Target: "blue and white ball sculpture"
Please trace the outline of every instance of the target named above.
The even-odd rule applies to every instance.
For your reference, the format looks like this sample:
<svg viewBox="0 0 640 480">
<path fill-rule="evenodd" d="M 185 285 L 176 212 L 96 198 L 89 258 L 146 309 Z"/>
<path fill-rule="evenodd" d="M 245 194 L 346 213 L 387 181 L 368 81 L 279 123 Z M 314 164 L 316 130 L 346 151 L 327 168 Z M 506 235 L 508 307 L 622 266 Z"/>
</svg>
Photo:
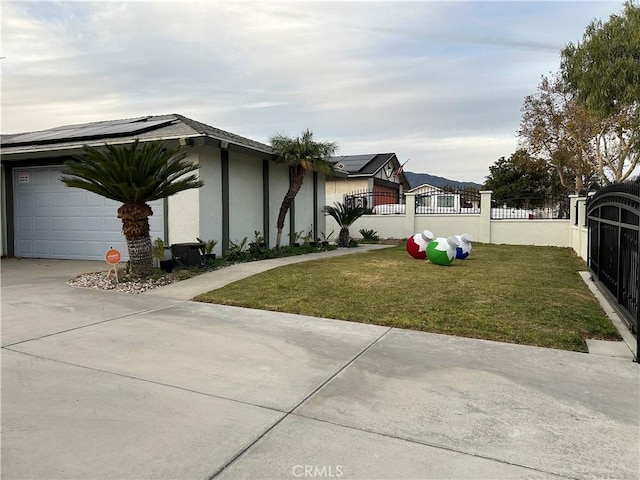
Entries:
<svg viewBox="0 0 640 480">
<path fill-rule="evenodd" d="M 460 242 L 453 235 L 447 238 L 439 237 L 432 241 L 427 246 L 426 253 L 427 257 L 430 262 L 438 265 L 447 266 L 453 262 L 456 257 L 457 246 L 460 246 Z"/>
<path fill-rule="evenodd" d="M 465 234 L 455 236 L 458 241 L 460 245 L 456 248 L 456 259 L 466 259 L 471 252 L 472 246 L 471 242 L 473 241 L 472 235 L 468 233 L 463 233 Z"/>
</svg>

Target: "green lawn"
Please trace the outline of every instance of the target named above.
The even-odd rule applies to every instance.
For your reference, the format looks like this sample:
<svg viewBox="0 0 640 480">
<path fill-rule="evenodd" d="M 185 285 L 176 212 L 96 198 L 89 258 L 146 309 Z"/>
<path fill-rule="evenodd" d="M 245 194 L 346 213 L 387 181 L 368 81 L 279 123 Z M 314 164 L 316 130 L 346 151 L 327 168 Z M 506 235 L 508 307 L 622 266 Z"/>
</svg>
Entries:
<svg viewBox="0 0 640 480">
<path fill-rule="evenodd" d="M 413 259 L 405 252 L 404 245 L 368 252 L 286 266 L 260 274 L 197 297 L 198 301 L 301 314 L 468 337 L 586 352 L 585 338 L 620 339 L 618 333 L 577 273 L 587 267 L 571 249 L 563 248 L 481 244 L 475 243 L 468 259 L 455 261 L 450 267 L 444 267 Z"/>
</svg>

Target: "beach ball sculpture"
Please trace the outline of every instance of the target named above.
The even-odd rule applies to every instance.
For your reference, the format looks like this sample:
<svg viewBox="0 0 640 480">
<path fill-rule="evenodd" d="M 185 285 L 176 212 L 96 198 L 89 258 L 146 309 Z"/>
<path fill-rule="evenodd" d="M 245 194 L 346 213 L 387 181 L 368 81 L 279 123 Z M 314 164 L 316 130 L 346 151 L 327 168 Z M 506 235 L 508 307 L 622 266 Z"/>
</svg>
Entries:
<svg viewBox="0 0 640 480">
<path fill-rule="evenodd" d="M 447 238 L 439 237 L 432 241 L 427 246 L 426 253 L 430 262 L 438 265 L 447 266 L 451 264 L 455 260 L 456 256 L 457 247 L 460 246 L 460 242 L 453 235 Z"/>
<path fill-rule="evenodd" d="M 423 232 L 415 234 L 407 240 L 406 245 L 406 249 L 410 256 L 416 259 L 426 259 L 426 250 L 428 243 L 432 241 L 434 237 L 433 233 L 428 230 L 424 230 Z"/>
<path fill-rule="evenodd" d="M 465 234 L 455 236 L 457 240 L 458 240 L 460 244 L 456 250 L 456 259 L 466 259 L 471 252 L 472 247 L 471 243 L 473 239 L 472 235 L 468 233 L 463 233 Z"/>
</svg>

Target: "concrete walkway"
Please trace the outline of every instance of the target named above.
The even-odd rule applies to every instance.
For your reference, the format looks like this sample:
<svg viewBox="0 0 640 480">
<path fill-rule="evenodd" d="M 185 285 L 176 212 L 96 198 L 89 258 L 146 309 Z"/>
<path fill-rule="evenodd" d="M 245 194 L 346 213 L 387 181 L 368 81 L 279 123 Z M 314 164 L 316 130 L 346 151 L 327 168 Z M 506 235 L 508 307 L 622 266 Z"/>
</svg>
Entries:
<svg viewBox="0 0 640 480">
<path fill-rule="evenodd" d="M 65 282 L 75 274 L 95 270 L 96 263 L 34 260 L 1 261 L 2 366 L 2 479 L 83 479 L 392 478 L 489 478 L 601 478 L 636 479 L 640 470 L 639 365 L 623 359 L 393 329 L 385 327 L 192 302 L 174 298 L 186 294 L 167 288 L 168 295 L 129 295 L 70 287 Z"/>
<path fill-rule="evenodd" d="M 323 252 L 272 259 L 254 262 L 242 263 L 204 274 L 160 288 L 147 291 L 143 295 L 147 295 L 185 300 L 190 300 L 198 295 L 224 286 L 228 284 L 281 266 L 352 254 L 362 253 L 389 247 L 393 245 L 364 244 L 354 248 L 346 249 L 344 248 Z"/>
</svg>

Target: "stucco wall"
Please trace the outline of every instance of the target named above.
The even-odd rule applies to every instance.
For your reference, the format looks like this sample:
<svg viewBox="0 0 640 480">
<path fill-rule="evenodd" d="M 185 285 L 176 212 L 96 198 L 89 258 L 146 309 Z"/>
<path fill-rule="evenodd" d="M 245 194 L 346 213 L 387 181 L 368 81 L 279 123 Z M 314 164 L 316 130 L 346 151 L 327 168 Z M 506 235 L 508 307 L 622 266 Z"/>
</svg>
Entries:
<svg viewBox="0 0 640 480">
<path fill-rule="evenodd" d="M 170 243 L 195 242 L 197 237 L 207 240 L 214 239 L 219 241 L 214 252 L 222 255 L 223 233 L 222 217 L 223 213 L 221 154 L 219 149 L 210 147 L 199 147 L 192 150 L 188 160 L 200 164 L 199 175 L 205 186 L 199 189 L 182 192 L 168 198 L 168 226 Z M 261 158 L 237 152 L 229 151 L 229 241 L 239 242 L 246 236 L 248 242 L 253 241 L 256 230 L 264 235 L 263 182 L 263 162 Z M 288 188 L 288 166 L 269 162 L 269 238 L 270 246 L 274 246 L 277 232 L 276 223 L 281 203 Z M 306 177 L 302 188 L 296 198 L 295 209 L 296 231 L 308 232 L 313 223 L 313 174 L 311 171 Z M 325 202 L 325 191 L 324 176 L 318 175 L 318 232 L 325 230 L 325 220 L 322 212 Z M 289 244 L 289 213 L 285 219 L 282 240 L 282 244 Z"/>
<path fill-rule="evenodd" d="M 421 232 L 424 230 L 429 230 L 437 237 L 446 237 L 459 234 L 470 233 L 476 241 L 480 241 L 482 237 L 481 219 L 480 215 L 471 215 L 458 214 L 454 215 L 416 215 L 414 232 L 409 233 L 406 237 L 407 238 L 415 233 Z"/>
<path fill-rule="evenodd" d="M 253 240 L 255 231 L 263 232 L 263 163 L 261 158 L 245 155 L 231 151 L 229 155 L 229 237 L 232 242 L 236 243 L 247 237 L 248 242 Z"/>
<path fill-rule="evenodd" d="M 271 162 L 269 165 L 269 186 L 270 190 L 269 223 L 270 228 L 269 245 L 271 247 L 275 246 L 277 229 L 276 224 L 279 211 L 283 199 L 288 189 L 288 167 L 282 164 L 278 164 Z M 285 219 L 281 244 L 285 245 L 289 243 L 289 212 Z"/>
<path fill-rule="evenodd" d="M 218 242 L 213 253 L 220 255 L 222 251 L 222 192 L 221 157 L 219 149 L 203 147 L 199 150 L 201 159 L 199 172 L 200 178 L 204 183 L 204 186 L 199 189 L 199 211 L 200 217 L 198 237 L 206 241 L 211 240 L 215 240 Z M 195 238 L 189 241 L 196 241 Z"/>
<path fill-rule="evenodd" d="M 491 243 L 500 244 L 527 245 L 550 246 L 568 247 L 571 246 L 570 220 L 497 220 L 491 222 Z"/>
<path fill-rule="evenodd" d="M 371 229 L 377 232 L 378 236 L 383 239 L 390 238 L 405 238 L 404 232 L 408 230 L 406 224 L 406 215 L 368 215 L 362 217 L 355 221 L 353 225 L 349 227 L 349 231 L 352 238 L 361 238 L 359 231 L 361 229 Z M 333 232 L 330 242 L 337 242 L 340 228 L 336 222 L 332 217 L 326 217 L 326 234 Z"/>
<path fill-rule="evenodd" d="M 0 197 L 0 251 L 3 256 L 7 255 L 6 244 L 5 239 L 7 235 L 6 207 L 6 202 L 5 200 L 6 194 L 4 193 Z M 6 192 L 5 177 L 5 173 L 4 168 L 0 163 L 0 192 L 5 192 Z"/>
<path fill-rule="evenodd" d="M 325 191 L 326 197 L 325 201 L 327 205 L 332 205 L 336 202 L 344 202 L 344 194 L 370 189 L 369 183 L 366 178 L 343 179 L 341 178 L 331 178 L 326 181 L 326 186 Z"/>
<path fill-rule="evenodd" d="M 356 239 L 361 237 L 359 229 L 373 229 L 382 238 L 391 238 L 404 239 L 423 230 L 430 230 L 437 236 L 447 236 L 452 234 L 471 233 L 475 241 L 483 243 L 571 247 L 582 259 L 587 260 L 587 239 L 588 229 L 584 226 L 585 198 L 571 197 L 570 220 L 491 220 L 487 209 L 476 215 L 457 214 L 445 215 L 414 215 L 412 195 L 407 195 L 407 214 L 379 215 L 366 215 L 357 220 L 350 229 L 351 236 Z M 327 218 L 327 231 L 335 230 L 333 241 L 337 239 L 339 229 L 333 218 Z M 485 197 L 482 204 L 490 204 L 490 192 L 481 192 Z"/>
<path fill-rule="evenodd" d="M 172 244 L 176 243 L 195 242 L 200 233 L 200 224 L 199 220 L 200 212 L 200 189 L 190 189 L 168 197 L 168 237 L 167 241 Z M 201 159 L 206 162 L 206 155 L 203 155 L 203 150 L 191 150 L 186 160 L 196 164 L 201 163 Z"/>
<path fill-rule="evenodd" d="M 326 196 L 325 179 L 324 175 L 318 174 L 318 200 L 317 204 L 318 212 L 318 218 L 317 233 L 319 238 L 322 238 L 322 233 L 328 233 L 326 230 L 326 222 L 327 220 L 323 210 L 327 203 Z"/>
<path fill-rule="evenodd" d="M 307 235 L 310 230 L 313 231 L 313 173 L 309 172 L 305 177 L 302 187 L 298 193 L 295 200 L 295 232 L 303 232 L 303 236 Z"/>
<path fill-rule="evenodd" d="M 529 245 L 572 246 L 570 220 L 491 220 L 490 239 L 484 239 L 481 234 L 483 227 L 480 215 L 415 215 L 415 223 L 407 223 L 407 215 L 368 215 L 360 218 L 350 230 L 352 237 L 359 238 L 359 229 L 374 229 L 381 238 L 407 238 L 415 233 L 425 230 L 429 230 L 437 236 L 448 236 L 454 234 L 471 233 L 476 241 L 500 244 Z M 331 228 L 336 228 L 336 222 L 332 219 Z"/>
<path fill-rule="evenodd" d="M 583 225 L 585 225 L 586 211 L 586 198 L 575 195 L 571 195 L 571 204 L 570 211 L 572 216 L 571 219 L 571 243 L 572 247 L 580 257 L 586 261 L 588 260 L 588 228 Z"/>
</svg>

